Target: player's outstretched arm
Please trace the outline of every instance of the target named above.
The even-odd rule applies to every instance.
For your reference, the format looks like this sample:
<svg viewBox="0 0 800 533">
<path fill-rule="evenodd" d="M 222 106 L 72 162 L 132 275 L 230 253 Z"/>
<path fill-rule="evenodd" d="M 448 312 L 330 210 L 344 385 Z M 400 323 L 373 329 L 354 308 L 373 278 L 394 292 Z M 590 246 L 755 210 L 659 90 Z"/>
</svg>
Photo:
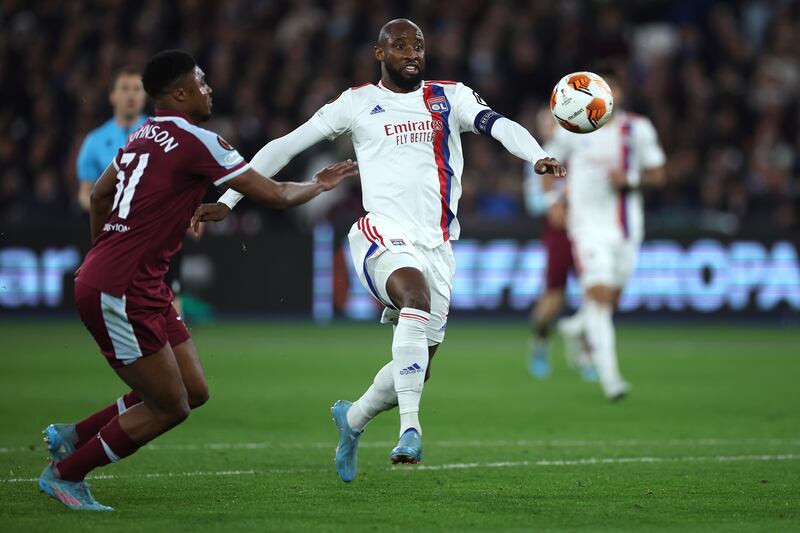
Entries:
<svg viewBox="0 0 800 533">
<path fill-rule="evenodd" d="M 532 163 L 537 174 L 551 174 L 562 177 L 566 175 L 566 171 L 555 158 L 549 157 L 539 144 L 525 128 L 516 122 L 504 117 L 499 117 L 491 127 L 491 136 L 497 140 L 511 153 L 519 158 Z"/>
<path fill-rule="evenodd" d="M 113 164 L 110 164 L 95 184 L 90 196 L 89 205 L 91 236 L 92 243 L 99 236 L 106 221 L 112 209 L 114 199 L 116 192 L 117 176 L 117 171 Z"/>
<path fill-rule="evenodd" d="M 272 140 L 259 150 L 250 163 L 251 167 L 263 176 L 270 178 L 274 176 L 291 161 L 293 157 L 326 138 L 313 124 L 308 121 L 285 136 Z M 235 187 L 231 187 L 218 201 L 232 209 L 244 195 L 240 194 Z"/>
<path fill-rule="evenodd" d="M 268 207 L 281 209 L 300 205 L 309 201 L 323 192 L 333 189 L 346 178 L 358 175 L 358 164 L 349 159 L 343 162 L 334 163 L 318 171 L 309 182 L 277 182 L 258 173 L 251 168 L 228 182 L 229 186 L 244 195 Z M 230 211 L 229 207 L 221 201 L 213 204 L 201 204 L 196 210 L 190 225 L 197 231 L 200 222 L 209 221 L 218 221 L 224 219 Z"/>
<path fill-rule="evenodd" d="M 664 165 L 652 167 L 643 169 L 638 177 L 638 179 L 635 183 L 631 183 L 628 174 L 622 169 L 615 169 L 609 172 L 609 178 L 614 187 L 621 190 L 656 189 L 663 187 L 666 182 L 666 171 Z"/>
</svg>

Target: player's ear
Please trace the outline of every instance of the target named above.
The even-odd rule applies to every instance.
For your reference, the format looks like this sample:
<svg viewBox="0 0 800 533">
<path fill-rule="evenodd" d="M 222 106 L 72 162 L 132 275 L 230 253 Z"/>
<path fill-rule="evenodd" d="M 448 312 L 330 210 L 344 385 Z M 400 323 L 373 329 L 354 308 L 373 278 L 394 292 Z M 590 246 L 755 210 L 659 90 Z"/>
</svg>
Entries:
<svg viewBox="0 0 800 533">
<path fill-rule="evenodd" d="M 374 46 L 374 57 L 379 61 L 383 62 L 385 58 L 385 54 L 383 48 L 379 46 L 375 45 L 377 46 Z"/>
<path fill-rule="evenodd" d="M 177 87 L 172 91 L 172 95 L 175 100 L 179 102 L 183 102 L 186 100 L 187 94 L 186 90 L 182 87 Z"/>
</svg>

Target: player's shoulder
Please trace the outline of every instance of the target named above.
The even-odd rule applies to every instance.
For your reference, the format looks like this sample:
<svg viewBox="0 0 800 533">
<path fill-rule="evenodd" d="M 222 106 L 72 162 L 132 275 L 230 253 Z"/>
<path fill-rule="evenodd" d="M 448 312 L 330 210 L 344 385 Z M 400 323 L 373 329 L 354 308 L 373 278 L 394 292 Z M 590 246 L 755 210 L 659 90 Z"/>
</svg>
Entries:
<svg viewBox="0 0 800 533">
<path fill-rule="evenodd" d="M 632 127 L 634 136 L 643 138 L 644 139 L 657 138 L 657 133 L 655 126 L 650 118 L 641 114 L 626 112 L 626 116 Z"/>
<path fill-rule="evenodd" d="M 652 122 L 649 117 L 642 114 L 626 110 L 620 112 L 620 115 L 627 121 L 634 125 L 639 125 L 652 126 Z"/>
<path fill-rule="evenodd" d="M 115 125 L 113 116 L 100 125 L 93 129 L 89 131 L 85 138 L 85 143 L 90 144 L 98 142 L 109 135 L 111 131 Z"/>
<path fill-rule="evenodd" d="M 151 129 L 158 128 L 169 132 L 185 140 L 199 142 L 205 145 L 213 146 L 221 143 L 216 139 L 219 137 L 216 133 L 212 131 L 192 123 L 183 116 L 175 115 L 161 115 L 152 118 L 150 122 L 143 125 L 144 129 Z"/>
<path fill-rule="evenodd" d="M 359 85 L 348 88 L 349 91 L 353 92 L 368 88 L 377 88 L 376 84 L 371 82 L 367 82 L 369 83 L 364 83 Z"/>
<path fill-rule="evenodd" d="M 367 98 L 374 98 L 380 91 L 379 87 L 374 83 L 366 83 L 350 87 L 339 93 L 339 95 L 332 99 L 329 103 L 342 99 L 357 101 L 358 100 Z"/>
<path fill-rule="evenodd" d="M 155 126 L 164 128 L 169 134 L 174 135 L 177 143 L 185 142 L 189 144 L 190 152 L 195 153 L 204 149 L 223 166 L 232 166 L 244 160 L 238 151 L 221 136 L 215 132 L 192 123 L 184 117 L 179 115 L 161 115 L 152 118 L 144 127 L 151 123 Z M 158 142 L 158 134 L 154 139 Z"/>
</svg>

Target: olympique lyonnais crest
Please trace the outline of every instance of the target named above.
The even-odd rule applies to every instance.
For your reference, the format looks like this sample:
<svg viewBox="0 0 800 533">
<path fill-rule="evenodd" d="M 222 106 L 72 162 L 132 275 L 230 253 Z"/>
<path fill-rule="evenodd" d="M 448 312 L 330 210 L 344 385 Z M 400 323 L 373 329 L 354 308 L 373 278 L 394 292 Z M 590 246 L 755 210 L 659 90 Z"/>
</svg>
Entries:
<svg viewBox="0 0 800 533">
<path fill-rule="evenodd" d="M 449 111 L 447 99 L 443 96 L 439 96 L 431 98 L 426 101 L 428 107 L 431 112 L 435 112 L 439 113 Z"/>
</svg>

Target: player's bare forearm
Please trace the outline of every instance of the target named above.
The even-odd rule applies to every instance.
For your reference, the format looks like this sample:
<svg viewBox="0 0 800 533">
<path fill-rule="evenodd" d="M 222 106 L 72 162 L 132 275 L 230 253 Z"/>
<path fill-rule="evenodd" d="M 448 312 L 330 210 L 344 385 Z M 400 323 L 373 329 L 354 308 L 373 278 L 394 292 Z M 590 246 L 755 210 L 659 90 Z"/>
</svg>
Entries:
<svg viewBox="0 0 800 533">
<path fill-rule="evenodd" d="M 641 176 L 641 185 L 646 188 L 662 188 L 666 183 L 666 175 L 665 166 L 660 166 L 643 170 Z"/>
<path fill-rule="evenodd" d="M 314 180 L 307 182 L 290 182 L 280 183 L 281 190 L 280 199 L 280 205 L 274 205 L 270 207 L 278 208 L 289 208 L 304 204 L 317 196 L 326 190 L 319 182 Z"/>
<path fill-rule="evenodd" d="M 93 184 L 89 181 L 81 181 L 79 185 L 78 200 L 80 206 L 83 210 L 88 212 L 90 207 L 90 201 L 91 193 L 93 188 Z"/>
<path fill-rule="evenodd" d="M 96 197 L 93 193 L 90 199 L 90 207 L 89 211 L 90 215 L 91 240 L 93 243 L 98 236 L 99 236 L 108 217 L 112 209 L 113 197 Z"/>
<path fill-rule="evenodd" d="M 99 236 L 106 221 L 112 209 L 114 196 L 116 192 L 116 169 L 110 164 L 95 184 L 90 196 L 89 204 L 91 239 L 92 243 Z"/>
</svg>

